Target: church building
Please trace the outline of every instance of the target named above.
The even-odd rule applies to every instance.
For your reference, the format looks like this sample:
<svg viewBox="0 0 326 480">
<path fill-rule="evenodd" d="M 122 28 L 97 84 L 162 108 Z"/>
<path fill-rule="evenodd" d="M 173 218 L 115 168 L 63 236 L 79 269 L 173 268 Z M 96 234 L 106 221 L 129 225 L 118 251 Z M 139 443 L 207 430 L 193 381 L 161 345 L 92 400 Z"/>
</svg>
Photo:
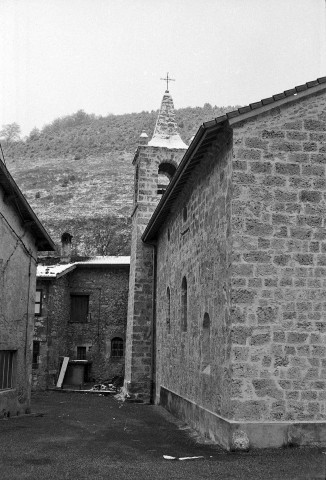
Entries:
<svg viewBox="0 0 326 480">
<path fill-rule="evenodd" d="M 203 123 L 188 148 L 182 141 L 177 131 L 171 95 L 165 92 L 153 137 L 149 143 L 144 133 L 134 159 L 135 181 L 126 355 L 125 395 L 135 401 L 159 403 L 207 437 L 228 449 L 326 443 L 326 83 L 326 76 Z M 170 180 L 163 189 L 160 184 L 163 175 Z"/>
</svg>

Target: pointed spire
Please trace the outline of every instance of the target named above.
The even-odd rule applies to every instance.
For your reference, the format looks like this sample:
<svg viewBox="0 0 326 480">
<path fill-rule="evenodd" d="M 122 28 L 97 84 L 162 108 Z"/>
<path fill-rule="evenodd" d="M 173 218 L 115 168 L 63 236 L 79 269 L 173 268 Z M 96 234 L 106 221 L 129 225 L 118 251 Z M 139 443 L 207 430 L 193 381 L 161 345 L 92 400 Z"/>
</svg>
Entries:
<svg viewBox="0 0 326 480">
<path fill-rule="evenodd" d="M 188 147 L 182 140 L 180 136 L 175 118 L 173 99 L 167 89 L 163 97 L 160 111 L 157 120 L 153 136 L 147 146 L 155 146 L 159 147 L 187 149 Z"/>
</svg>

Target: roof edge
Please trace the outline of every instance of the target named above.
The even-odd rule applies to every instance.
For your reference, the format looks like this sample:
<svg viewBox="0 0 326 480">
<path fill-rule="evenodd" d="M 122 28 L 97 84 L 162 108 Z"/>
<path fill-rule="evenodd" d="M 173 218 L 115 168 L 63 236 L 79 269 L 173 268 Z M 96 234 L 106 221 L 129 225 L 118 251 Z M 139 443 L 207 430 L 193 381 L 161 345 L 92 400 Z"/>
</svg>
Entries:
<svg viewBox="0 0 326 480">
<path fill-rule="evenodd" d="M 35 234 L 38 243 L 42 245 L 39 245 L 37 249 L 39 251 L 54 251 L 56 247 L 55 244 L 46 230 L 35 213 L 13 178 L 10 173 L 5 164 L 0 159 L 0 175 L 2 174 L 6 179 L 9 185 L 11 190 L 15 195 L 14 200 L 15 208 L 19 210 L 19 208 L 16 202 L 26 211 L 27 217 L 26 219 L 21 219 L 33 223 L 31 224 L 35 225 L 34 229 L 37 233 L 39 237 L 39 240 Z M 32 227 L 30 230 L 33 235 Z M 3 185 L 3 186 L 5 190 L 5 186 Z"/>
<path fill-rule="evenodd" d="M 225 126 L 228 122 L 217 122 L 214 120 L 200 126 L 193 140 L 184 155 L 172 179 L 159 203 L 149 221 L 141 237 L 143 242 L 148 243 L 153 239 L 152 230 L 155 225 L 156 220 L 168 202 L 173 191 L 179 182 L 182 175 L 192 158 L 200 147 L 206 136 L 210 131 L 216 130 L 216 132 Z"/>
</svg>

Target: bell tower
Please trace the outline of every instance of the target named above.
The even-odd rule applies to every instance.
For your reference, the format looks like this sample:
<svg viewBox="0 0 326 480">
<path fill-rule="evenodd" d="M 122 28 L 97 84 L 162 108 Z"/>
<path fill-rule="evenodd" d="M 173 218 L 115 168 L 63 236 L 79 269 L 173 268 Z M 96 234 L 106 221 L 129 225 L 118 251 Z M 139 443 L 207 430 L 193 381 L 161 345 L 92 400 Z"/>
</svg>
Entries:
<svg viewBox="0 0 326 480">
<path fill-rule="evenodd" d="M 154 335 L 155 335 L 153 295 L 154 291 L 155 246 L 147 245 L 142 242 L 141 237 L 148 223 L 166 188 L 188 147 L 181 139 L 175 119 L 173 100 L 168 89 L 168 83 L 171 79 L 167 76 L 167 89 L 164 94 L 152 139 L 148 142 L 148 135 L 144 132 L 140 135 L 139 142 L 133 161 L 135 170 L 134 197 L 134 206 L 132 214 L 132 234 L 127 329 L 125 359 L 125 371 L 124 394 L 135 400 L 147 403 L 151 402 L 151 395 L 153 384 L 155 353 Z"/>
</svg>

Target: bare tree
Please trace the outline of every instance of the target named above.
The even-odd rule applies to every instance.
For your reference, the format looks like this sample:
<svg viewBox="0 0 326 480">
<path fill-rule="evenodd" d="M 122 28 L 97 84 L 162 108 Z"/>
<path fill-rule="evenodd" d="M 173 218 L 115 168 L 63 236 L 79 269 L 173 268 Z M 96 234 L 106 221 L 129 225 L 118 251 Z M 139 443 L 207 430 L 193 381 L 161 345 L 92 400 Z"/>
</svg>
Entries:
<svg viewBox="0 0 326 480">
<path fill-rule="evenodd" d="M 4 139 L 7 142 L 11 142 L 18 141 L 20 138 L 21 130 L 20 126 L 16 123 L 15 122 L 10 124 L 4 125 L 3 124 L 2 129 L 0 132 L 0 138 Z"/>
</svg>

